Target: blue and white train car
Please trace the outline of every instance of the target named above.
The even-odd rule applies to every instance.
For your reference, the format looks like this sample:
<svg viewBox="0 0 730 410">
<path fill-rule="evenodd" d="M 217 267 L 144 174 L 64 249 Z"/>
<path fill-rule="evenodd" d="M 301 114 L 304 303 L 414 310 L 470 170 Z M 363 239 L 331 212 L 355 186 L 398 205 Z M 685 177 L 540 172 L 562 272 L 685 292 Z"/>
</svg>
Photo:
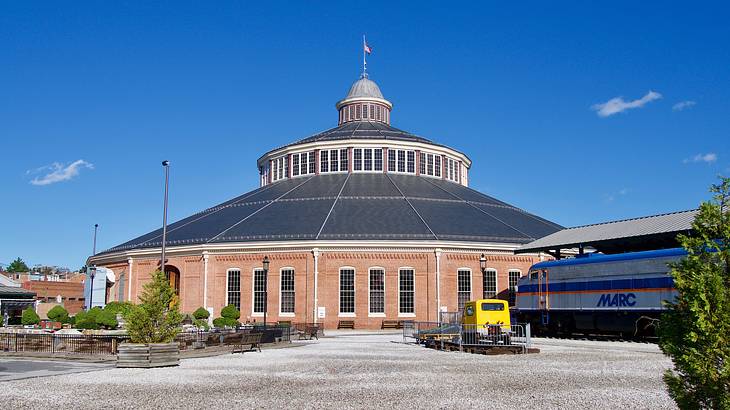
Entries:
<svg viewBox="0 0 730 410">
<path fill-rule="evenodd" d="M 532 265 L 528 275 L 520 279 L 516 292 L 516 315 L 518 321 L 531 323 L 534 329 L 552 334 L 571 334 L 575 332 L 587 334 L 603 333 L 620 334 L 627 336 L 646 336 L 654 334 L 654 322 L 665 308 L 664 301 L 673 301 L 677 293 L 669 273 L 669 263 L 676 262 L 685 256 L 686 252 L 680 248 L 608 255 L 598 254 L 589 254 L 570 259 L 542 262 Z"/>
</svg>

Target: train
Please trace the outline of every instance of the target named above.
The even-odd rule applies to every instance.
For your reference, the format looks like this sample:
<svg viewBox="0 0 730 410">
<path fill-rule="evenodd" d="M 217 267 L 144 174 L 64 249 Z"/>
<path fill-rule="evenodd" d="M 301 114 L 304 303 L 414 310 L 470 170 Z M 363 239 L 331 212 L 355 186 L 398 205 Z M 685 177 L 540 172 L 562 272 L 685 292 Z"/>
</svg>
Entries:
<svg viewBox="0 0 730 410">
<path fill-rule="evenodd" d="M 655 336 L 656 324 L 666 306 L 666 302 L 675 300 L 677 293 L 670 272 L 669 264 L 677 262 L 687 254 L 683 248 L 668 249 L 612 254 L 589 253 L 566 259 L 540 262 L 532 266 L 527 275 L 520 279 L 515 290 L 515 303 L 514 314 L 518 322 L 530 323 L 534 333 L 552 336 L 593 335 L 615 335 L 640 338 Z"/>
</svg>

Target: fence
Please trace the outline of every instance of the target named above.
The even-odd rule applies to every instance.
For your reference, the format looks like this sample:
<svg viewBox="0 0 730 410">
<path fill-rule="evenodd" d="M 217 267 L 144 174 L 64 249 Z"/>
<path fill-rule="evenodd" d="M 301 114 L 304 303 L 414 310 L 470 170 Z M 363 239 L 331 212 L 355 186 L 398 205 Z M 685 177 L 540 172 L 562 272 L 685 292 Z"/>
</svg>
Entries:
<svg viewBox="0 0 730 410">
<path fill-rule="evenodd" d="M 128 336 L 67 335 L 43 334 L 4 333 L 0 333 L 0 350 L 7 352 L 35 352 L 50 353 L 54 354 L 59 353 L 67 353 L 93 355 L 109 355 L 116 354 L 118 344 L 128 340 Z"/>
<path fill-rule="evenodd" d="M 413 322 L 403 328 L 403 341 L 406 342 L 410 339 L 414 339 L 416 343 L 429 344 L 434 344 L 443 350 L 448 346 L 458 346 L 460 351 L 465 347 L 520 347 L 524 350 L 531 348 L 531 331 L 529 323 L 519 324 L 513 324 L 509 327 L 501 325 L 469 325 L 458 323 L 418 322 Z"/>
</svg>

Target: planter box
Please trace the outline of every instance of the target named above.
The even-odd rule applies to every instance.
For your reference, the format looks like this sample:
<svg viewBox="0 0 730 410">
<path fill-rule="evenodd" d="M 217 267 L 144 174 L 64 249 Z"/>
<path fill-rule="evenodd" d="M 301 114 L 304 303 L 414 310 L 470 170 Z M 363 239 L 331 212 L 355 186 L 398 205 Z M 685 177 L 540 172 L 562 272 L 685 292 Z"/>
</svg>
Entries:
<svg viewBox="0 0 730 410">
<path fill-rule="evenodd" d="M 179 365 L 179 346 L 177 343 L 155 344 L 139 344 L 123 343 L 118 346 L 118 350 L 116 367 L 123 367 L 146 368 L 171 366 L 175 366 Z"/>
</svg>

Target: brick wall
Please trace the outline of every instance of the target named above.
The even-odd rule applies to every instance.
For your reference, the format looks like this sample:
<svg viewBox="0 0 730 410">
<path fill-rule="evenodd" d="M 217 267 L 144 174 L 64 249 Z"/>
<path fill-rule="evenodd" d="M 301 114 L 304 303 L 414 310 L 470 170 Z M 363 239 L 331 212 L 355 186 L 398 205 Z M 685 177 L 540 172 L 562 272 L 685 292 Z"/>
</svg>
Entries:
<svg viewBox="0 0 730 410">
<path fill-rule="evenodd" d="M 316 321 L 324 323 L 325 328 L 335 328 L 339 320 L 354 320 L 357 328 L 379 328 L 383 319 L 437 321 L 439 305 L 437 300 L 440 293 L 440 305 L 451 311 L 457 311 L 457 270 L 463 268 L 471 269 L 472 300 L 482 296 L 482 278 L 479 262 L 480 251 L 454 253 L 442 252 L 440 259 L 440 283 L 437 290 L 436 277 L 436 256 L 433 251 L 409 252 L 321 251 L 318 261 L 318 280 L 317 291 L 318 305 L 325 308 L 326 317 Z M 213 308 L 216 318 L 226 303 L 227 271 L 236 268 L 241 271 L 240 321 L 263 321 L 263 314 L 253 312 L 253 270 L 261 267 L 264 256 L 269 256 L 267 321 L 313 322 L 315 317 L 314 294 L 314 257 L 312 251 L 242 254 L 210 254 L 208 261 L 207 301 L 203 301 L 204 289 L 204 258 L 200 255 L 168 258 L 168 264 L 180 269 L 180 289 L 181 311 L 189 313 L 204 305 Z M 498 271 L 497 285 L 500 298 L 507 299 L 508 271 L 514 269 L 526 274 L 530 266 L 539 260 L 534 257 L 495 253 L 487 254 L 487 267 Z M 383 268 L 385 272 L 385 315 L 368 313 L 369 296 L 368 287 L 369 269 L 374 267 Z M 339 315 L 339 274 L 342 267 L 355 268 L 355 315 Z M 399 269 L 413 268 L 415 275 L 415 314 L 399 314 Z M 280 273 L 283 268 L 293 268 L 295 272 L 295 314 L 280 314 Z M 132 286 L 132 299 L 136 301 L 143 284 L 149 281 L 150 274 L 156 267 L 156 259 L 134 259 L 132 281 L 126 281 L 125 286 Z"/>
</svg>

